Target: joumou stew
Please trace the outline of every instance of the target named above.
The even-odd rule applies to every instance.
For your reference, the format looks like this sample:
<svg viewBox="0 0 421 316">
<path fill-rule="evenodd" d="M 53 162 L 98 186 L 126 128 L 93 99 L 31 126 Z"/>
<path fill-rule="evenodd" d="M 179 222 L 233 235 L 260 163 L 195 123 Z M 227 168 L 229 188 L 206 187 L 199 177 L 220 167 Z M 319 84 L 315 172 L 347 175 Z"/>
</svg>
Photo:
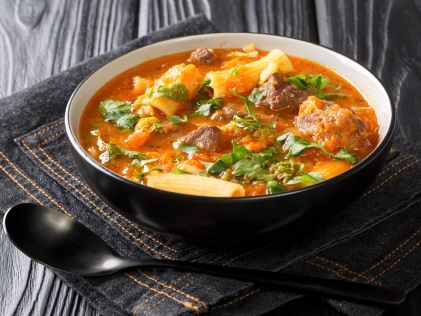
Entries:
<svg viewBox="0 0 421 316">
<path fill-rule="evenodd" d="M 216 49 L 204 48 L 160 57 L 141 64 L 117 76 L 102 87 L 89 102 L 85 109 L 80 122 L 80 141 L 85 150 L 102 165 L 124 177 L 151 187 L 185 194 L 226 197 L 274 194 L 307 186 L 329 179 L 351 168 L 370 153 L 378 143 L 378 126 L 376 114 L 356 88 L 335 72 L 313 61 L 284 54 L 281 50 L 261 51 L 251 44 L 239 49 Z"/>
</svg>

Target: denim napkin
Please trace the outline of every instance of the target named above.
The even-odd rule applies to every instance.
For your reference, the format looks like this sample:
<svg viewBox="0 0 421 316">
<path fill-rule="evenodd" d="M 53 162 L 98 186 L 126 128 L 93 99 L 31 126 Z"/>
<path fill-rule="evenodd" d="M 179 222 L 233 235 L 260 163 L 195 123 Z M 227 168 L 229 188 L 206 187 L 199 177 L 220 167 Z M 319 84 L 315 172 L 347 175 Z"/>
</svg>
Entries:
<svg viewBox="0 0 421 316">
<path fill-rule="evenodd" d="M 201 15 L 131 42 L 116 50 L 92 59 L 0 101 L 0 214 L 16 203 L 35 201 L 70 214 L 100 236 L 121 255 L 136 258 L 150 257 L 185 260 L 325 277 L 397 287 L 409 291 L 421 282 L 421 203 L 421 160 L 403 153 L 388 164 L 363 196 L 344 209 L 339 209 L 333 216 L 325 217 L 321 213 L 320 220 L 310 232 L 290 240 L 279 240 L 256 245 L 245 245 L 230 249 L 198 245 L 152 232 L 132 222 L 105 204 L 81 179 L 70 154 L 62 119 L 67 101 L 75 87 L 91 72 L 110 60 L 131 50 L 157 41 L 180 36 L 216 32 L 211 23 Z M 199 274 L 162 270 L 147 270 L 135 269 L 108 277 L 85 278 L 58 273 L 68 284 L 85 297 L 105 315 L 184 315 L 189 314 L 242 315 L 259 315 L 302 296 L 296 293 L 266 290 L 249 283 Z M 378 315 L 382 309 L 345 301 L 327 300 L 336 309 L 348 315 Z"/>
</svg>

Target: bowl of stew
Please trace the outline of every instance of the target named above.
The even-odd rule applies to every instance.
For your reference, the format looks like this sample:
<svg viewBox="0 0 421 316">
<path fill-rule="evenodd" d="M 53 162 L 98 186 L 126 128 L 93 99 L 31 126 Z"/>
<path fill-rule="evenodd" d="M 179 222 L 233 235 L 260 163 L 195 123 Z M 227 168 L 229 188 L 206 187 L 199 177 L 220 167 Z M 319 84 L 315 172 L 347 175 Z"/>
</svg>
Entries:
<svg viewBox="0 0 421 316">
<path fill-rule="evenodd" d="M 394 110 L 387 93 L 377 78 L 357 62 L 327 48 L 304 41 L 279 36 L 247 33 L 219 33 L 171 39 L 135 50 L 108 63 L 83 81 L 70 98 L 65 115 L 66 130 L 78 168 L 90 187 L 113 208 L 140 224 L 161 232 L 207 240 L 239 240 L 269 236 L 288 231 L 300 222 L 314 226 L 332 211 L 338 210 L 358 196 L 377 175 L 389 152 L 394 126 Z"/>
</svg>

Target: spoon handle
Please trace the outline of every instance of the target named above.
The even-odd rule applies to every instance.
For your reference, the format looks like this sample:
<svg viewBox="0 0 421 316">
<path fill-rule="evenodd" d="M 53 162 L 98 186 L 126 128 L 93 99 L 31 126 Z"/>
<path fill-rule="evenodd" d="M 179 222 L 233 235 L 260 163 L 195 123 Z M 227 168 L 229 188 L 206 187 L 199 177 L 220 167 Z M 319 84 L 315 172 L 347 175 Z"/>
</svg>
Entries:
<svg viewBox="0 0 421 316">
<path fill-rule="evenodd" d="M 160 260 L 146 260 L 141 262 L 142 267 L 173 269 L 183 271 L 195 272 L 236 279 L 256 283 L 256 284 L 289 290 L 321 295 L 322 294 L 337 298 L 369 303 L 377 305 L 397 305 L 404 301 L 406 293 L 401 290 L 360 283 L 331 279 L 326 279 L 315 277 L 274 272 L 216 265 L 199 263 L 170 260 Z"/>
</svg>

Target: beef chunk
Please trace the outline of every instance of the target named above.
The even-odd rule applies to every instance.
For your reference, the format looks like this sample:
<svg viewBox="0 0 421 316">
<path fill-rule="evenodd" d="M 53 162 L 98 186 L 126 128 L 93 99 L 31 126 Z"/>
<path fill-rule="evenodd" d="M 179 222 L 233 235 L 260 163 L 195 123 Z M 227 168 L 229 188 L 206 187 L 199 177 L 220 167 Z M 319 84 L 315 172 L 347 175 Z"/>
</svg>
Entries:
<svg viewBox="0 0 421 316">
<path fill-rule="evenodd" d="M 197 146 L 200 149 L 204 151 L 217 151 L 221 147 L 222 141 L 221 135 L 221 131 L 218 127 L 214 126 L 203 126 L 192 132 L 180 138 L 176 142 L 176 144 L 185 144 L 193 146 Z"/>
<path fill-rule="evenodd" d="M 266 89 L 266 97 L 257 104 L 259 106 L 265 106 L 269 108 L 274 111 L 278 111 L 285 108 L 289 108 L 298 107 L 307 97 L 315 92 L 313 88 L 310 88 L 306 90 L 303 90 L 295 86 L 290 83 L 286 82 L 280 74 L 272 74 L 269 78 L 266 84 L 264 84 L 260 89 Z"/>
<path fill-rule="evenodd" d="M 214 53 L 213 49 L 205 48 L 199 48 L 197 49 L 191 53 L 190 60 L 192 63 L 199 64 L 211 64 L 213 61 L 215 57 L 215 53 Z"/>
<path fill-rule="evenodd" d="M 354 151 L 364 152 L 366 148 L 370 147 L 369 135 L 365 123 L 351 110 L 335 104 L 328 106 L 318 98 L 311 96 L 300 106 L 299 114 L 295 119 L 295 124 L 299 131 L 304 135 L 309 136 L 316 142 L 321 141 L 326 148 L 331 151 L 336 151 L 343 147 L 347 148 Z"/>
</svg>

